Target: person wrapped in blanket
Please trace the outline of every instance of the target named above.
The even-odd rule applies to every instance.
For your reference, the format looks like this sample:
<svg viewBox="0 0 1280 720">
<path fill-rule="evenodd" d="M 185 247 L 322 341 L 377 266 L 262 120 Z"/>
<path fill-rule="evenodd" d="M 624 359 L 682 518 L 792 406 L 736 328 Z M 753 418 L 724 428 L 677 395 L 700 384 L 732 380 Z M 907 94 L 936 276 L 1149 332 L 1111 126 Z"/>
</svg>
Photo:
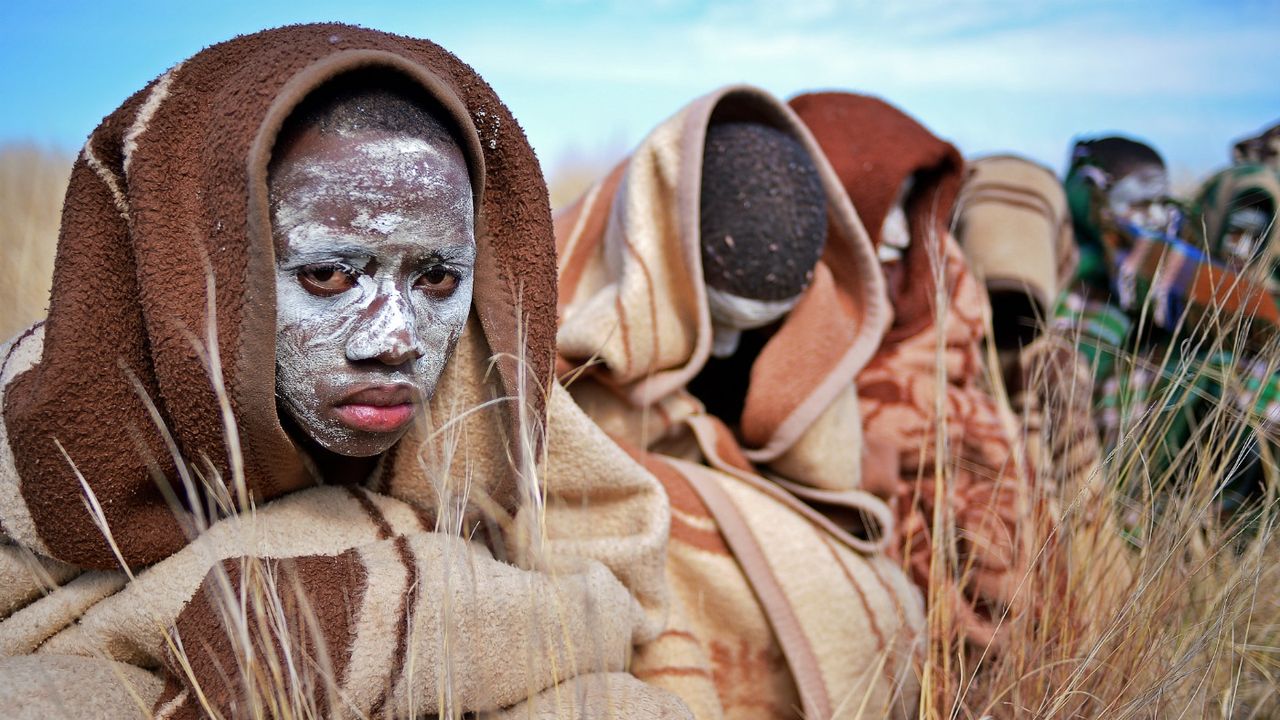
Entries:
<svg viewBox="0 0 1280 720">
<path fill-rule="evenodd" d="M 843 91 L 800 94 L 789 102 L 823 148 L 875 245 L 893 318 L 882 342 L 855 380 L 864 433 L 863 486 L 891 502 L 898 522 L 893 549 L 901 554 L 916 584 L 936 603 L 945 602 L 952 625 L 972 647 L 998 652 L 1005 618 L 1032 605 L 1027 579 L 1038 550 L 1034 543 L 1037 494 L 1026 468 L 1008 405 L 992 391 L 982 362 L 988 300 L 951 232 L 953 212 L 964 177 L 964 162 L 957 149 L 900 109 L 878 98 Z"/>
<path fill-rule="evenodd" d="M 1055 532 L 1053 551 L 1039 567 L 1036 591 L 1063 596 L 1086 594 L 1091 599 L 1087 611 L 1071 618 L 1075 627 L 1109 620 L 1126 597 L 1134 577 L 1110 493 L 1104 492 L 1101 447 L 1094 421 L 1092 372 L 1073 336 L 1050 323 L 1057 298 L 1076 273 L 1077 249 L 1066 194 L 1056 172 L 1024 157 L 1002 154 L 971 159 L 958 202 L 955 234 L 975 275 L 984 283 L 992 306 L 992 352 L 986 357 L 997 367 L 1019 426 L 1028 463 L 1047 502 L 1046 516 L 1066 519 L 1070 514 L 1087 522 L 1067 522 L 1068 532 Z M 1055 613 L 1064 612 L 1055 601 L 1039 605 Z"/>
<path fill-rule="evenodd" d="M 67 193 L 48 318 L 0 347 L 0 712 L 3 718 L 392 717 L 688 717 L 679 699 L 625 672 L 634 644 L 651 641 L 663 628 L 667 502 L 657 481 L 590 422 L 558 385 L 520 390 L 551 377 L 555 334 L 555 252 L 547 190 L 532 149 L 502 102 L 471 69 L 434 43 L 334 23 L 265 30 L 206 48 L 129 98 L 93 132 L 76 162 Z"/>
<path fill-rule="evenodd" d="M 854 380 L 881 342 L 890 315 L 873 246 L 838 178 L 804 123 L 788 106 L 760 89 L 733 85 L 696 99 L 654 129 L 626 160 L 555 218 L 560 260 L 559 370 L 568 390 L 588 414 L 659 477 L 672 501 L 667 567 L 670 612 L 666 632 L 640 649 L 631 668 L 637 677 L 678 694 L 699 718 L 911 717 L 920 690 L 915 670 L 924 624 L 921 594 L 884 551 L 895 530 L 890 508 L 862 486 L 861 418 Z"/>
<path fill-rule="evenodd" d="M 992 306 L 992 338 L 1000 374 L 1012 408 L 1020 419 L 1029 461 L 1038 477 L 1049 479 L 1053 490 L 1070 500 L 1094 479 L 1101 452 L 1092 419 L 1092 377 L 1070 338 L 1047 330 L 1060 292 L 1075 274 L 1078 257 L 1065 191 L 1055 172 L 1024 157 L 1002 153 L 971 159 L 958 202 L 955 234 L 975 275 L 983 281 Z"/>
<path fill-rule="evenodd" d="M 1202 244 L 1214 259 L 1273 298 L 1280 297 L 1280 225 L 1277 221 L 1280 204 L 1280 167 L 1272 157 L 1273 165 L 1241 164 L 1219 172 L 1202 186 L 1192 207 L 1193 215 L 1190 227 L 1202 235 Z M 1246 335 L 1251 341 L 1241 349 L 1223 348 L 1213 353 L 1210 360 L 1221 368 L 1213 376 L 1200 378 L 1197 384 L 1212 402 L 1224 403 L 1231 413 L 1239 417 L 1246 430 L 1243 464 L 1223 490 L 1222 503 L 1224 511 L 1232 513 L 1251 499 L 1261 497 L 1274 482 L 1280 426 L 1280 364 L 1275 359 L 1274 335 L 1265 324 Z"/>
<path fill-rule="evenodd" d="M 1232 512 L 1259 489 L 1268 447 L 1257 443 L 1257 422 L 1266 418 L 1273 395 L 1273 369 L 1257 363 L 1276 332 L 1278 313 L 1255 259 L 1267 244 L 1260 241 L 1275 203 L 1247 201 L 1267 194 L 1269 185 L 1261 182 L 1262 190 L 1246 191 L 1242 181 L 1269 177 L 1254 170 L 1226 172 L 1209 183 L 1190 215 L 1172 197 L 1164 161 L 1153 148 L 1136 140 L 1115 136 L 1080 141 L 1075 145 L 1065 183 L 1081 258 L 1075 279 L 1061 299 L 1054 322 L 1064 331 L 1078 335 L 1078 346 L 1093 368 L 1096 421 L 1105 448 L 1110 451 L 1128 488 L 1177 484 L 1184 469 L 1205 462 L 1219 462 L 1232 471 L 1221 498 L 1223 511 Z"/>
</svg>

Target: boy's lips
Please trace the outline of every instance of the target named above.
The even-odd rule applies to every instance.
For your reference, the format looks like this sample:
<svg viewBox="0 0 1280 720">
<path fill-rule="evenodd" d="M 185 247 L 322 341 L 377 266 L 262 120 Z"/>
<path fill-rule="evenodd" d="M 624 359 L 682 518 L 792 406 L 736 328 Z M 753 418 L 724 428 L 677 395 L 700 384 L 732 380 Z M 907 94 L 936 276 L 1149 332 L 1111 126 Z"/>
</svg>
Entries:
<svg viewBox="0 0 1280 720">
<path fill-rule="evenodd" d="M 416 410 L 413 400 L 413 389 L 406 385 L 378 385 L 363 387 L 345 396 L 335 407 L 335 412 L 342 423 L 353 429 L 375 433 L 393 432 L 402 428 L 412 420 Z"/>
</svg>

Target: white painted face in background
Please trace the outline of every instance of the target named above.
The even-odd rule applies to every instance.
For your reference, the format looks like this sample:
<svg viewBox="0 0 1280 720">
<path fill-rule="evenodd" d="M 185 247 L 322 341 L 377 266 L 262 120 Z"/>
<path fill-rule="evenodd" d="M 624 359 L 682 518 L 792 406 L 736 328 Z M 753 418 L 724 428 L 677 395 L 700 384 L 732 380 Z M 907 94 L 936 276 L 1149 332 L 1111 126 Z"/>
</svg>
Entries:
<svg viewBox="0 0 1280 720">
<path fill-rule="evenodd" d="M 1170 192 L 1170 182 L 1167 172 L 1161 167 L 1152 165 L 1140 168 L 1120 178 L 1107 192 L 1108 210 L 1117 221 L 1136 229 L 1160 236 L 1169 234 L 1176 219 L 1174 206 L 1169 202 Z"/>
<path fill-rule="evenodd" d="M 324 134 L 308 128 L 278 153 L 271 178 L 272 222 L 276 249 L 277 336 L 276 341 L 277 397 L 280 408 L 306 434 L 325 449 L 344 456 L 366 457 L 384 452 L 402 437 L 422 403 L 429 399 L 463 329 L 470 310 L 476 249 L 471 185 L 462 151 L 452 142 L 374 130 Z"/>
<path fill-rule="evenodd" d="M 1228 267 L 1240 273 L 1248 273 L 1262 280 L 1270 292 L 1275 293 L 1280 290 L 1280 279 L 1275 259 L 1267 256 L 1266 240 L 1274 220 L 1268 207 L 1254 205 L 1234 209 L 1229 214 L 1217 258 Z"/>
</svg>

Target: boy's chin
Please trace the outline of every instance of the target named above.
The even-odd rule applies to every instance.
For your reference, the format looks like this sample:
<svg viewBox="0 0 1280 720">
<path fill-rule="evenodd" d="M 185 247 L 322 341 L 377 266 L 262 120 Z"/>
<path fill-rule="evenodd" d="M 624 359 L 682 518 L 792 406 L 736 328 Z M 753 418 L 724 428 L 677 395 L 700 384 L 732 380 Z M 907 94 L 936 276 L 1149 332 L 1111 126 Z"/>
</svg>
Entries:
<svg viewBox="0 0 1280 720">
<path fill-rule="evenodd" d="M 316 429 L 314 432 L 307 432 L 312 442 L 327 451 L 336 455 L 354 458 L 367 458 L 377 456 L 390 450 L 407 432 L 413 423 L 409 423 L 395 430 L 378 432 L 358 430 L 345 427 L 334 428 L 330 427 Z"/>
</svg>

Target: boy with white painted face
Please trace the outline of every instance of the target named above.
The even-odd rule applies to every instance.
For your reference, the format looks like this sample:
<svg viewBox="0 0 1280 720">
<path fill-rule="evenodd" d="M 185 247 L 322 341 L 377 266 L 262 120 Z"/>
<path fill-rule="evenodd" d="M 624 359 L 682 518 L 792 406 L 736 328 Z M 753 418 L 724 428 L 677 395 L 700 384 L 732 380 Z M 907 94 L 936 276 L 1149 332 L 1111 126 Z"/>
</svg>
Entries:
<svg viewBox="0 0 1280 720">
<path fill-rule="evenodd" d="M 1122 137 L 1105 137 L 1076 143 L 1066 181 L 1081 258 L 1077 277 L 1059 304 L 1055 324 L 1069 336 L 1093 373 L 1093 402 L 1099 435 L 1123 486 L 1139 493 L 1149 486 L 1181 487 L 1196 467 L 1227 468 L 1221 490 L 1222 510 L 1233 511 L 1262 489 L 1260 446 L 1250 440 L 1213 443 L 1196 442 L 1211 427 L 1215 436 L 1247 438 L 1271 422 L 1280 396 L 1267 361 L 1252 358 L 1257 349 L 1271 347 L 1280 321 L 1280 311 L 1270 290 L 1271 263 L 1254 240 L 1266 225 L 1253 201 L 1264 199 L 1233 183 L 1256 173 L 1262 188 L 1278 188 L 1273 174 L 1257 166 L 1238 166 L 1213 179 L 1200 198 L 1200 216 L 1183 225 L 1179 207 L 1168 198 L 1169 180 L 1160 154 L 1145 144 Z"/>
<path fill-rule="evenodd" d="M 166 718 L 277 716 L 419 717 L 425 714 L 596 717 L 624 707 L 642 716 L 685 716 L 679 701 L 624 672 L 632 647 L 662 632 L 667 505 L 657 481 L 588 421 L 551 377 L 555 334 L 555 247 L 546 189 L 535 155 L 509 111 L 474 71 L 431 42 L 336 24 L 290 26 L 236 38 L 199 52 L 129 98 L 94 131 L 75 165 L 68 190 L 49 318 L 0 348 L 0 717 L 123 717 L 141 710 Z"/>
<path fill-rule="evenodd" d="M 276 247 L 277 344 L 277 391 L 282 412 L 295 435 L 317 455 L 369 458 L 389 450 L 407 431 L 418 405 L 430 398 L 470 313 L 476 247 L 471 184 L 464 156 L 443 123 L 425 105 L 388 90 L 336 86 L 310 99 L 293 116 L 279 139 L 270 174 L 273 235 Z"/>
<path fill-rule="evenodd" d="M 1064 181 L 1080 251 L 1080 263 L 1077 272 L 1080 288 L 1100 297 L 1108 295 L 1119 273 L 1119 268 L 1136 242 L 1143 238 L 1166 239 L 1176 238 L 1182 223 L 1181 211 L 1171 198 L 1170 181 L 1164 160 L 1156 150 L 1147 144 L 1120 135 L 1078 141 L 1072 149 L 1070 169 Z"/>
</svg>

